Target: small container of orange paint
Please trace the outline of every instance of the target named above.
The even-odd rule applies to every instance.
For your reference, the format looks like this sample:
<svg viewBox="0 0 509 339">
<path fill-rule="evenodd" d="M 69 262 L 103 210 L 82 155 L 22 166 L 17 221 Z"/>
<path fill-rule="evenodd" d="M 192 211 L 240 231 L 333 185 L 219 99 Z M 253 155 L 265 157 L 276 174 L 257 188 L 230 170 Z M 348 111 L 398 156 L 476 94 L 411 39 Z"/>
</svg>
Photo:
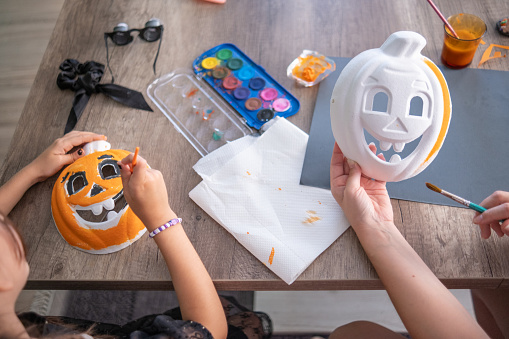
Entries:
<svg viewBox="0 0 509 339">
<path fill-rule="evenodd" d="M 456 38 L 448 28 L 444 24 L 444 42 L 441 56 L 441 60 L 444 65 L 453 69 L 459 69 L 467 67 L 472 61 L 481 40 L 487 29 L 485 22 L 477 16 L 470 14 L 461 13 L 456 15 L 451 16 L 447 20 L 457 34 L 459 38 Z"/>
<path fill-rule="evenodd" d="M 299 57 L 298 57 L 288 66 L 287 73 L 288 77 L 295 79 L 300 84 L 306 87 L 310 87 L 317 84 L 335 70 L 335 62 L 329 58 L 315 51 L 308 50 L 304 50 Z"/>
</svg>

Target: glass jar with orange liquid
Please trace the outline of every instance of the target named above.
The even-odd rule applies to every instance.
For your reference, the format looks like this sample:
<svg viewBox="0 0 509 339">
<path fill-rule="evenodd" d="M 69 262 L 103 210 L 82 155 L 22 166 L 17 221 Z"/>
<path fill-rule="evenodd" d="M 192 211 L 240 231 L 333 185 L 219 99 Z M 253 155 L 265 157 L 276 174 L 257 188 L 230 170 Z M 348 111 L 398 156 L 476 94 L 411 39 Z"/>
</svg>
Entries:
<svg viewBox="0 0 509 339">
<path fill-rule="evenodd" d="M 456 38 L 450 30 L 444 25 L 445 34 L 444 35 L 444 43 L 441 56 L 441 60 L 443 64 L 450 68 L 457 69 L 467 67 L 472 61 L 478 46 L 487 28 L 483 20 L 476 16 L 471 14 L 460 13 L 456 15 L 450 16 L 447 20 L 453 28 L 459 38 Z"/>
</svg>

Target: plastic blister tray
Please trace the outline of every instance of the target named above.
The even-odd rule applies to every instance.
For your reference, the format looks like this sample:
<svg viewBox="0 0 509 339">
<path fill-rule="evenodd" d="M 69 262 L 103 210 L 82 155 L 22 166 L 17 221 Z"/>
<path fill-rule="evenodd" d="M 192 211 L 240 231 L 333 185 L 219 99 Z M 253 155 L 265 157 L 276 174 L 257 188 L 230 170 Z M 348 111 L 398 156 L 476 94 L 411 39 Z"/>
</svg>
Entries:
<svg viewBox="0 0 509 339">
<path fill-rule="evenodd" d="M 202 157 L 229 142 L 253 133 L 251 129 L 243 123 L 242 119 L 215 94 L 213 90 L 190 70 L 184 69 L 179 69 L 156 80 L 148 86 L 147 91 L 149 97 L 165 115 L 180 133 L 184 135 Z"/>
<path fill-rule="evenodd" d="M 300 107 L 300 102 L 275 80 L 260 66 L 255 63 L 235 45 L 226 43 L 217 46 L 203 53 L 193 63 L 194 72 L 205 81 L 244 118 L 249 126 L 259 129 L 268 121 L 278 116 L 287 118 L 297 113 Z"/>
</svg>

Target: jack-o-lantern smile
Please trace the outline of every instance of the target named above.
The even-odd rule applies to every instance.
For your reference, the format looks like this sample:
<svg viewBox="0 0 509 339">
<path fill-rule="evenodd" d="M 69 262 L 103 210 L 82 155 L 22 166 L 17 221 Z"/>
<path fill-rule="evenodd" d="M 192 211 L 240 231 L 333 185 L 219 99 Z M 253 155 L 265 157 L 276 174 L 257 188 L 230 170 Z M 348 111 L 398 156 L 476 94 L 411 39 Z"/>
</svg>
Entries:
<svg viewBox="0 0 509 339">
<path fill-rule="evenodd" d="M 104 201 L 88 206 L 75 205 L 74 208 L 77 214 L 76 218 L 79 219 L 78 222 L 82 223 L 93 229 L 101 229 L 101 225 L 105 224 L 105 221 L 110 222 L 113 220 L 118 221 L 122 215 L 127 209 L 127 203 L 124 198 L 123 191 L 122 191 L 112 198 L 109 198 Z"/>
<path fill-rule="evenodd" d="M 145 227 L 129 207 L 124 197 L 120 175 L 120 169 L 117 162 L 130 153 L 122 150 L 107 150 L 89 154 L 75 162 L 63 170 L 59 180 L 55 184 L 52 196 L 52 211 L 55 222 L 60 233 L 68 243 L 77 248 L 92 253 L 110 253 L 122 249 L 136 240 L 146 231 Z"/>
</svg>

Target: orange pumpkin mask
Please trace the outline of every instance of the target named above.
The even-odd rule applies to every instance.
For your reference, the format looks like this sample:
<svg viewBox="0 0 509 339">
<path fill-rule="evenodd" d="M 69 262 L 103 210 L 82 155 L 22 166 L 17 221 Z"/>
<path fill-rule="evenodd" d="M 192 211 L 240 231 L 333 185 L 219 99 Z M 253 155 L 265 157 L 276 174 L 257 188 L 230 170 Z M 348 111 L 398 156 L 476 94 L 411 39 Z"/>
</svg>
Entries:
<svg viewBox="0 0 509 339">
<path fill-rule="evenodd" d="M 53 189 L 51 207 L 54 220 L 60 234 L 71 245 L 80 250 L 95 254 L 103 254 L 115 252 L 128 246 L 142 236 L 146 229 L 141 221 L 132 211 L 124 198 L 119 166 L 116 164 L 130 153 L 124 150 L 109 150 L 109 143 L 102 141 L 97 141 L 86 145 L 84 149 L 86 155 L 73 163 L 63 170 Z"/>
</svg>

